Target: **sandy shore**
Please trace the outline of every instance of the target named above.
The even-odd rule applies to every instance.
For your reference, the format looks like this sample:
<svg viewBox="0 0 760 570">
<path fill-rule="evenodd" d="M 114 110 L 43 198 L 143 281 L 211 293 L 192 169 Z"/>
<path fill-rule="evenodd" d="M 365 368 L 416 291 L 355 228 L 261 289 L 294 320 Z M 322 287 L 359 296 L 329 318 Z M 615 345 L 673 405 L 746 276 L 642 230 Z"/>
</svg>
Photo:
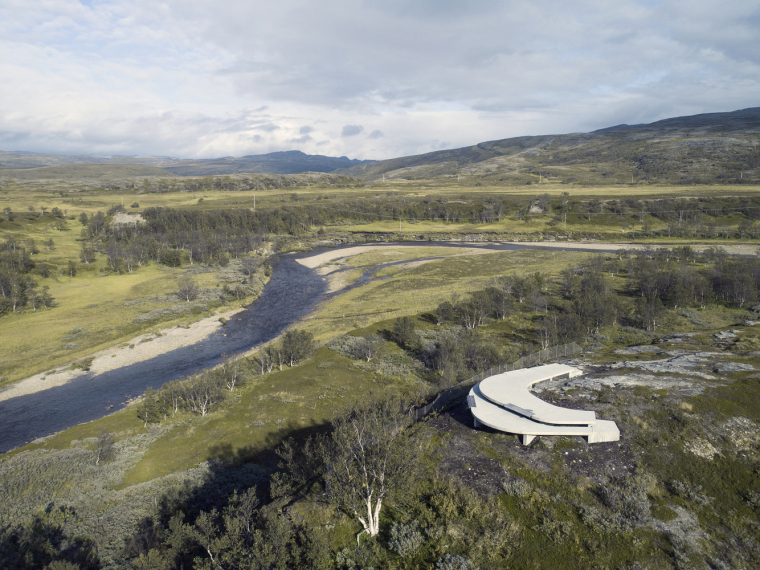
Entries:
<svg viewBox="0 0 760 570">
<path fill-rule="evenodd" d="M 202 341 L 222 325 L 219 319 L 223 316 L 226 320 L 244 308 L 240 308 L 202 319 L 186 327 L 178 326 L 161 331 L 161 336 L 150 334 L 143 334 L 117 346 L 102 350 L 92 355 L 94 359 L 90 368 L 90 373 L 99 374 L 153 358 L 179 348 Z M 55 369 L 54 373 L 40 373 L 17 382 L 0 393 L 0 401 L 22 396 L 65 384 L 73 379 L 88 374 L 80 369 L 68 370 L 72 363 L 67 363 Z"/>
<path fill-rule="evenodd" d="M 462 255 L 503 251 L 498 249 L 498 245 L 505 244 L 556 249 L 574 247 L 591 250 L 644 249 L 648 244 L 632 243 L 548 241 L 542 242 L 522 242 L 493 242 L 494 248 L 488 247 L 489 242 L 452 242 L 451 246 L 471 245 L 473 249 L 463 249 Z M 380 249 L 395 249 L 429 247 L 447 247 L 447 244 L 438 242 L 427 245 L 415 244 L 397 244 L 391 243 L 362 245 L 328 251 L 299 259 L 298 263 L 313 269 L 332 261 L 357 255 L 363 253 Z M 735 255 L 758 255 L 760 251 L 760 246 L 745 244 L 720 245 L 727 253 Z M 693 250 L 701 252 L 716 245 L 691 245 Z M 673 245 L 652 246 L 653 248 L 662 247 L 678 247 Z"/>
<path fill-rule="evenodd" d="M 444 248 L 450 246 L 444 243 L 418 244 L 397 244 L 390 243 L 386 244 L 379 244 L 363 245 L 327 251 L 297 260 L 300 264 L 313 269 L 330 262 L 339 259 L 351 257 L 363 253 L 383 249 L 387 249 L 396 250 L 408 248 Z M 489 253 L 499 251 L 498 249 L 483 247 L 489 245 L 487 243 L 470 244 L 477 247 L 469 249 L 462 249 L 461 255 L 481 253 Z M 457 247 L 460 247 L 461 242 L 456 242 Z M 451 246 L 456 244 L 452 243 Z"/>
</svg>

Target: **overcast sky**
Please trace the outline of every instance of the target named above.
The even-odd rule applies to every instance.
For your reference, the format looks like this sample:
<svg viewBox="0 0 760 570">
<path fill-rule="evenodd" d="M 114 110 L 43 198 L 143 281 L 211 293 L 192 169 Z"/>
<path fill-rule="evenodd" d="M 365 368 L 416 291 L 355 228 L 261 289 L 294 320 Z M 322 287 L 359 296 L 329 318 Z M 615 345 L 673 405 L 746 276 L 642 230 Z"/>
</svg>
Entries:
<svg viewBox="0 0 760 570">
<path fill-rule="evenodd" d="M 0 149 L 61 153 L 165 155 L 186 158 L 237 156 L 295 149 L 308 153 L 369 159 L 391 158 L 515 136 L 588 131 L 621 123 L 649 122 L 668 117 L 760 106 L 760 0 L 690 0 L 686 1 L 530 0 L 294 0 L 230 2 L 204 0 L 0 0 Z"/>
</svg>

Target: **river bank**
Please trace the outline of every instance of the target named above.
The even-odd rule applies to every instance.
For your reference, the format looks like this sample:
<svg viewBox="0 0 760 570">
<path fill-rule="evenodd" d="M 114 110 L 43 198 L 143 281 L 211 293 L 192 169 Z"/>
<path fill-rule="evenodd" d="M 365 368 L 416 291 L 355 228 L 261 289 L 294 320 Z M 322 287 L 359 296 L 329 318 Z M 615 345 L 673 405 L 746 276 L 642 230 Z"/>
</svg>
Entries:
<svg viewBox="0 0 760 570">
<path fill-rule="evenodd" d="M 75 379 L 89 374 L 98 375 L 137 363 L 146 361 L 180 348 L 189 346 L 201 342 L 222 326 L 221 318 L 227 320 L 246 308 L 242 307 L 222 313 L 217 313 L 185 326 L 180 325 L 162 330 L 158 334 L 149 333 L 139 335 L 118 345 L 101 350 L 84 359 L 67 363 L 53 370 L 37 374 L 21 380 L 0 392 L 0 401 L 31 394 L 54 387 L 61 386 Z M 90 360 L 89 371 L 74 367 L 79 362 Z"/>
<path fill-rule="evenodd" d="M 150 333 L 140 335 L 118 345 L 97 352 L 85 358 L 67 363 L 53 370 L 34 375 L 19 381 L 0 392 L 0 402 L 64 385 L 83 376 L 96 376 L 155 358 L 181 348 L 187 348 L 202 342 L 222 326 L 220 319 L 228 320 L 245 309 L 241 307 L 227 312 L 214 314 L 189 325 L 163 329 L 157 334 Z M 584 242 L 436 242 L 422 244 L 416 243 L 385 243 L 367 244 L 323 250 L 311 255 L 301 253 L 296 260 L 298 264 L 328 278 L 331 282 L 328 289 L 329 293 L 337 292 L 345 286 L 343 277 L 330 275 L 333 269 L 324 267 L 327 263 L 382 249 L 394 250 L 424 247 L 455 247 L 463 250 L 459 255 L 475 255 L 502 251 L 506 248 L 538 248 L 608 252 L 623 249 L 643 249 L 644 245 L 636 243 Z M 760 246 L 745 244 L 732 244 L 722 246 L 730 255 L 759 255 Z M 75 368 L 76 364 L 83 361 L 90 361 L 89 370 Z M 698 252 L 708 249 L 711 245 L 693 245 L 693 249 Z M 673 247 L 669 245 L 652 245 L 652 247 Z"/>
<path fill-rule="evenodd" d="M 552 249 L 608 252 L 622 249 L 627 250 L 645 249 L 646 247 L 659 248 L 669 248 L 678 247 L 678 244 L 645 244 L 632 242 L 626 243 L 604 242 L 578 242 L 556 241 L 531 242 L 521 241 L 489 242 L 463 242 L 459 241 L 445 242 L 434 242 L 388 243 L 366 244 L 329 249 L 313 255 L 301 257 L 297 262 L 309 268 L 315 269 L 329 262 L 381 249 L 417 248 L 422 247 L 454 247 L 467 249 L 461 255 L 489 253 L 504 251 L 505 247 L 528 248 L 543 248 Z M 720 247 L 731 255 L 760 255 L 760 246 L 751 244 L 721 244 L 717 246 L 710 244 L 696 244 L 689 246 L 695 251 L 701 253 L 712 247 Z"/>
</svg>

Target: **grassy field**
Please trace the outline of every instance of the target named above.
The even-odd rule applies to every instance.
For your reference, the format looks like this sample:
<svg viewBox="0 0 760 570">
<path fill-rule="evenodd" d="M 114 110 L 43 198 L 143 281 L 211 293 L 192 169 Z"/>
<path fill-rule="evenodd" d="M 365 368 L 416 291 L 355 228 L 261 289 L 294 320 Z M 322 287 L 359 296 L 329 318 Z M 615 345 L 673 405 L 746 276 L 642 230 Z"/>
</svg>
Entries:
<svg viewBox="0 0 760 570">
<path fill-rule="evenodd" d="M 271 209 L 285 205 L 312 208 L 333 208 L 336 197 L 345 200 L 389 198 L 420 199 L 430 196 L 437 199 L 468 202 L 473 196 L 504 196 L 520 205 L 545 192 L 554 197 L 568 191 L 572 200 L 620 198 L 702 197 L 735 195 L 754 196 L 760 188 L 751 186 L 742 187 L 626 185 L 584 187 L 551 183 L 527 186 L 471 186 L 453 181 L 388 182 L 365 186 L 335 188 L 321 184 L 283 189 L 226 191 L 205 188 L 192 190 L 187 179 L 168 177 L 157 182 L 188 191 L 146 192 L 149 179 L 133 178 L 114 189 L 108 183 L 95 187 L 88 180 L 53 182 L 4 179 L 0 185 L 0 208 L 10 207 L 17 218 L 0 222 L 0 237 L 34 238 L 41 250 L 34 261 L 52 265 L 51 277 L 38 279 L 40 286 L 47 285 L 59 305 L 55 309 L 4 316 L 0 321 L 0 340 L 7 348 L 0 375 L 5 383 L 86 355 L 90 351 L 121 342 L 131 335 L 188 321 L 186 317 L 136 327 L 134 319 L 149 308 L 147 304 L 124 305 L 148 297 L 166 295 L 180 271 L 150 265 L 126 276 L 106 275 L 104 260 L 99 258 L 92 267 L 79 266 L 79 274 L 74 279 L 59 274 L 71 259 L 78 263 L 81 212 L 92 215 L 123 202 L 128 212 L 139 213 L 148 207 L 165 206 L 175 208 L 250 208 Z M 590 216 L 574 213 L 567 215 L 567 225 L 553 221 L 554 214 L 537 214 L 518 220 L 508 213 L 500 222 L 484 224 L 402 220 L 400 233 L 398 220 L 375 221 L 327 226 L 328 237 L 379 232 L 402 238 L 424 236 L 445 238 L 487 234 L 508 238 L 536 240 L 549 233 L 557 235 L 563 232 L 629 241 L 647 227 L 650 231 L 665 230 L 667 224 L 649 215 L 633 220 L 609 213 Z M 395 286 L 392 280 L 374 285 L 379 291 L 377 299 L 357 297 L 354 291 L 344 300 L 332 302 L 330 312 L 315 316 L 308 325 L 322 339 L 373 320 L 412 311 L 418 299 L 413 293 L 387 307 L 381 307 L 386 290 Z M 349 262 L 359 268 L 405 259 L 407 254 L 395 255 L 375 252 Z M 441 276 L 433 275 L 425 286 L 433 306 L 447 293 L 446 286 L 428 286 Z M 742 217 L 730 213 L 712 220 L 716 227 L 736 227 Z M 641 243 L 661 242 L 673 245 L 705 241 L 685 238 L 649 238 Z M 65 214 L 65 227 L 49 214 L 33 219 L 44 208 L 60 208 Z M 210 274 L 200 275 L 201 284 L 213 287 L 219 282 Z M 301 244 L 317 238 L 314 227 L 311 232 L 297 238 Z M 709 243 L 715 245 L 734 243 L 717 234 Z M 70 330 L 85 330 L 78 340 L 71 340 Z M 418 253 L 425 256 L 445 255 L 439 249 Z M 55 249 L 47 250 L 41 243 L 53 238 Z M 398 268 L 386 268 L 379 276 L 397 274 Z M 347 281 L 357 280 L 360 272 L 354 272 Z M 479 275 L 480 267 L 474 267 L 472 275 Z M 166 307 L 160 303 L 151 308 Z"/>
<path fill-rule="evenodd" d="M 134 272 L 118 275 L 110 271 L 104 257 L 99 253 L 95 262 L 88 265 L 79 262 L 80 243 L 78 239 L 82 224 L 77 220 L 68 220 L 64 231 L 55 230 L 50 216 L 33 220 L 18 218 L 0 223 L 0 236 L 14 238 L 21 242 L 33 238 L 41 252 L 33 256 L 38 268 L 44 264 L 50 266 L 50 276 L 45 278 L 33 273 L 40 286 L 46 286 L 58 305 L 51 309 L 25 310 L 3 316 L 0 320 L 0 343 L 4 348 L 0 357 L 0 386 L 55 367 L 125 341 L 139 334 L 158 331 L 162 328 L 186 324 L 219 309 L 229 310 L 251 300 L 204 303 L 208 308 L 178 315 L 165 315 L 141 323 L 139 318 L 152 311 L 158 311 L 182 304 L 182 300 L 176 297 L 177 278 L 185 274 L 189 267 L 173 268 L 153 263 L 137 268 Z M 214 289 L 220 287 L 219 268 L 211 268 L 206 272 L 192 274 L 199 286 Z M 77 262 L 77 275 L 72 278 L 66 273 L 69 259 Z M 53 239 L 54 245 L 50 250 L 42 243 Z"/>
<path fill-rule="evenodd" d="M 520 251 L 461 256 L 433 261 L 420 266 L 396 272 L 391 278 L 380 280 L 352 290 L 333 299 L 303 322 L 303 327 L 313 333 L 318 340 L 323 341 L 353 329 L 366 327 L 371 323 L 432 310 L 441 302 L 450 300 L 452 296 L 483 288 L 494 276 L 511 273 L 559 272 L 566 267 L 578 263 L 590 254 L 572 252 L 526 251 Z M 370 259 L 378 259 L 374 252 L 366 255 Z"/>
</svg>

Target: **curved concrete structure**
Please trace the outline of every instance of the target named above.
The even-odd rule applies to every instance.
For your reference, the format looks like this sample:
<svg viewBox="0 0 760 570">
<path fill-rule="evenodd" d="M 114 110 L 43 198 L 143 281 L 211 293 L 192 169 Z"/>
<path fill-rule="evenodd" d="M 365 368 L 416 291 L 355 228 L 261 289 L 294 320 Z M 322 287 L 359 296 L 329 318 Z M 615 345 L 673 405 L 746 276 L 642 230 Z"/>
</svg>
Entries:
<svg viewBox="0 0 760 570">
<path fill-rule="evenodd" d="M 475 428 L 481 424 L 505 432 L 521 435 L 523 444 L 527 445 L 538 435 L 556 435 L 583 436 L 591 443 L 619 440 L 619 430 L 614 422 L 596 419 L 595 412 L 562 408 L 553 405 L 541 400 L 529 392 L 530 386 L 539 382 L 564 377 L 571 378 L 582 374 L 580 370 L 566 365 L 552 364 L 530 368 L 517 370 L 488 377 L 471 389 L 468 398 L 468 404 L 475 419 Z"/>
</svg>

